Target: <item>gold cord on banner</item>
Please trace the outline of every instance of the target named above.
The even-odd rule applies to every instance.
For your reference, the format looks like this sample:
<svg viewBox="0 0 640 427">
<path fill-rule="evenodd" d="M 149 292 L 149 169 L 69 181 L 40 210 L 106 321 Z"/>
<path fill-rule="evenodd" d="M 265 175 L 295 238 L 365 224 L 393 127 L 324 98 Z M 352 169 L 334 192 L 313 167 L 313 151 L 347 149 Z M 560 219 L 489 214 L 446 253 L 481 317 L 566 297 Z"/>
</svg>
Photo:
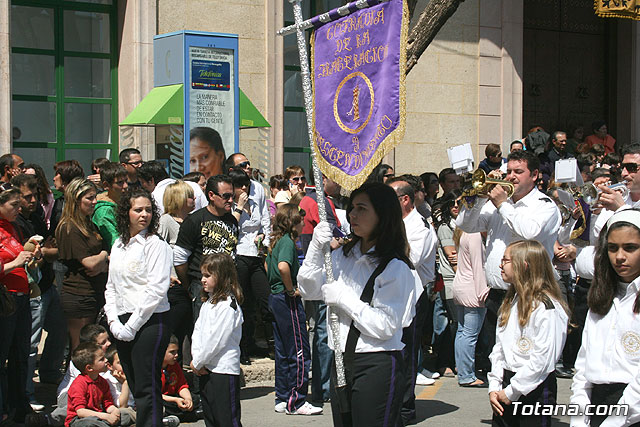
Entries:
<svg viewBox="0 0 640 427">
<path fill-rule="evenodd" d="M 594 0 L 594 8 L 597 16 L 605 18 L 622 18 L 640 20 L 640 0 Z"/>
<path fill-rule="evenodd" d="M 318 147 L 316 125 L 316 108 L 313 109 L 313 137 L 312 146 L 319 166 L 324 175 L 339 184 L 348 191 L 352 191 L 361 186 L 373 170 L 391 150 L 403 140 L 406 127 L 406 89 L 405 85 L 406 75 L 406 52 L 408 36 L 408 26 L 409 16 L 406 1 L 402 1 L 403 7 L 400 42 L 399 75 L 399 121 L 397 126 L 379 145 L 361 172 L 356 175 L 349 175 L 338 168 L 328 163 L 322 155 Z M 316 99 L 316 77 L 314 72 L 315 50 L 315 40 L 316 32 L 311 35 L 311 75 L 312 81 L 313 99 Z M 356 136 L 354 143 L 358 143 Z"/>
</svg>

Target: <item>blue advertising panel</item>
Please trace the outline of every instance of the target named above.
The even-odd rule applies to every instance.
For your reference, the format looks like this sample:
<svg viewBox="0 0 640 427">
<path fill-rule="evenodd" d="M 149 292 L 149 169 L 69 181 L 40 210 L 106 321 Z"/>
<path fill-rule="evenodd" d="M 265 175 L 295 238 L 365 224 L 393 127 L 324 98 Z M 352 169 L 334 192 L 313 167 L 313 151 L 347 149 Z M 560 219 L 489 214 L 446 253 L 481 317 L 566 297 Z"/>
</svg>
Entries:
<svg viewBox="0 0 640 427">
<path fill-rule="evenodd" d="M 154 67 L 155 87 L 173 84 L 182 84 L 184 89 L 184 127 L 181 133 L 175 126 L 165 129 L 157 129 L 156 148 L 156 158 L 168 158 L 170 177 L 181 178 L 180 171 L 184 174 L 195 171 L 201 171 L 207 177 L 222 173 L 224 161 L 228 155 L 238 151 L 239 137 L 238 39 L 237 35 L 231 34 L 184 31 L 155 36 L 154 41 Z M 192 131 L 198 136 L 191 141 L 190 136 Z M 182 143 L 176 140 L 182 137 Z"/>
</svg>

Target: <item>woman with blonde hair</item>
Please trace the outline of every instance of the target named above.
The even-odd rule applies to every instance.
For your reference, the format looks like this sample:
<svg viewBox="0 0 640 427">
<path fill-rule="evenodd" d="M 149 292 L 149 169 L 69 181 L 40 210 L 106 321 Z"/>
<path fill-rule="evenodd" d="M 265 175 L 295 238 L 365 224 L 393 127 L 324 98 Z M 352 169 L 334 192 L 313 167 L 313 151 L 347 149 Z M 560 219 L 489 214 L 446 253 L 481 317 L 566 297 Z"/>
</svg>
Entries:
<svg viewBox="0 0 640 427">
<path fill-rule="evenodd" d="M 195 194 L 193 188 L 184 181 L 178 180 L 167 186 L 163 196 L 164 214 L 160 216 L 158 231 L 159 236 L 173 248 L 177 239 L 180 227 L 183 221 L 195 206 Z M 173 265 L 170 270 L 172 279 L 168 294 L 168 299 L 170 304 L 169 321 L 172 334 L 178 338 L 179 360 L 182 360 L 182 346 L 184 339 L 191 332 L 193 314 L 191 300 L 187 288 L 189 284 L 181 284 L 178 279 Z"/>
<path fill-rule="evenodd" d="M 527 425 L 550 425 L 550 415 L 530 415 L 525 418 L 513 403 L 555 405 L 557 390 L 555 366 L 562 353 L 567 331 L 568 310 L 555 277 L 549 257 L 542 243 L 532 240 L 512 242 L 506 249 L 500 265 L 503 280 L 510 285 L 498 313 L 498 322 L 496 332 L 496 343 L 490 356 L 492 369 L 488 375 L 490 404 L 494 413 L 493 426 L 516 426 L 526 421 Z"/>
<path fill-rule="evenodd" d="M 61 218 L 55 232 L 60 261 L 67 267 L 62 284 L 61 300 L 66 319 L 71 340 L 71 349 L 75 348 L 79 343 L 80 328 L 95 321 L 98 313 L 104 304 L 104 292 L 107 279 L 108 265 L 108 254 L 97 228 L 91 220 L 96 202 L 96 186 L 90 181 L 83 178 L 74 178 L 65 189 L 65 202 Z"/>
</svg>

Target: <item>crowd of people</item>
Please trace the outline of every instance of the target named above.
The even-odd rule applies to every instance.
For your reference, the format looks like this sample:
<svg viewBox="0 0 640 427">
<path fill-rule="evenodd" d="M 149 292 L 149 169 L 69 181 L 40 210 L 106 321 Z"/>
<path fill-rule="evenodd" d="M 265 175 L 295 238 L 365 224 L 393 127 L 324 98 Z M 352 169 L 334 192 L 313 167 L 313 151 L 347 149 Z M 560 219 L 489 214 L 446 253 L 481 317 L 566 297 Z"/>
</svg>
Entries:
<svg viewBox="0 0 640 427">
<path fill-rule="evenodd" d="M 636 320 L 640 309 L 640 144 L 617 147 L 603 123 L 597 122 L 593 138 L 559 131 L 549 134 L 535 125 L 525 139 L 512 142 L 506 160 L 499 145 L 489 144 L 479 165 L 494 182 L 479 190 L 450 168 L 416 175 L 397 175 L 391 165 L 379 164 L 363 185 L 345 197 L 338 184 L 323 175 L 323 201 L 300 165 L 289 165 L 282 175 L 271 176 L 265 189 L 244 153 L 227 156 L 218 174 L 190 173 L 179 180 L 169 177 L 163 162 L 144 159 L 134 147 L 121 151 L 118 163 L 96 158 L 89 176 L 75 159 L 58 162 L 54 165 L 53 191 L 40 165 L 25 164 L 17 154 L 0 155 L 0 423 L 78 427 L 116 425 L 169 426 L 204 419 L 207 426 L 241 426 L 240 367 L 252 364 L 252 358 L 271 356 L 275 361 L 275 413 L 319 416 L 330 401 L 334 426 L 407 426 L 416 420 L 415 385 L 430 386 L 443 376 L 456 376 L 460 387 L 487 388 L 494 426 L 548 425 L 550 414 L 522 415 L 514 404 L 555 404 L 558 377 L 573 378 L 571 403 L 584 408 L 590 404 L 628 404 L 624 415 L 575 415 L 571 425 L 634 425 L 640 421 L 640 323 Z M 595 184 L 597 199 L 587 201 L 578 186 L 554 181 L 554 162 L 575 156 L 582 180 Z M 41 383 L 58 384 L 56 409 L 46 415 L 35 394 L 34 374 Z M 191 137 L 221 147 L 217 132 L 200 129 Z M 342 354 L 343 373 L 334 363 L 334 350 Z M 609 187 L 618 181 L 626 184 L 624 193 Z M 320 219 L 318 203 L 324 203 L 327 219 Z M 327 280 L 328 251 L 334 280 Z"/>
</svg>

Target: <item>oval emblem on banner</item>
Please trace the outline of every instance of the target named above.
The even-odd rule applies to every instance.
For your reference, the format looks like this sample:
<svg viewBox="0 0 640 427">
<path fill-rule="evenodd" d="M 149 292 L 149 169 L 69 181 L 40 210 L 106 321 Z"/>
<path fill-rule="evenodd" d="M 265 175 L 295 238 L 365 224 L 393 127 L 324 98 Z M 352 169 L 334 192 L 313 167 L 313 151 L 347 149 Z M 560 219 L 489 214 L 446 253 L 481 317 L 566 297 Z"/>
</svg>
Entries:
<svg viewBox="0 0 640 427">
<path fill-rule="evenodd" d="M 363 72 L 354 72 L 345 77 L 338 86 L 335 93 L 334 102 L 334 118 L 341 129 L 348 133 L 355 134 L 361 131 L 369 122 L 373 113 L 374 99 L 374 90 L 371 82 Z M 368 111 L 365 120 L 363 112 Z"/>
</svg>

